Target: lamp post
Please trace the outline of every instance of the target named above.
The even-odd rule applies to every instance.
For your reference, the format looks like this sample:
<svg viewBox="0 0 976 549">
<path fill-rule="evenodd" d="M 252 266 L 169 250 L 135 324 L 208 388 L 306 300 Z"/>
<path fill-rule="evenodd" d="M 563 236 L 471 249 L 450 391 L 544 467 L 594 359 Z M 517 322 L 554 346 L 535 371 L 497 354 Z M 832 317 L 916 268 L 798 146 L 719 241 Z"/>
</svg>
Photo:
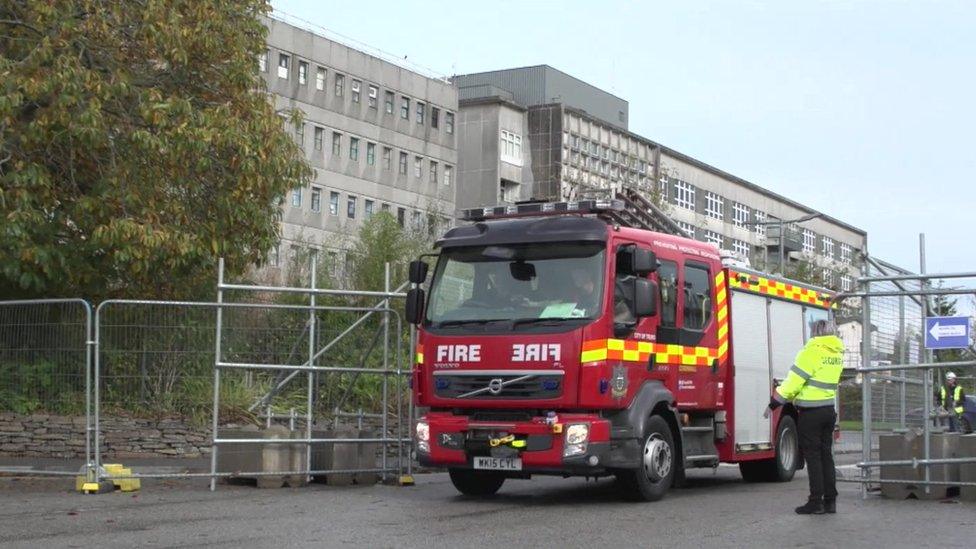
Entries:
<svg viewBox="0 0 976 549">
<path fill-rule="evenodd" d="M 784 269 L 785 258 L 784 249 L 784 229 L 786 225 L 805 222 L 822 216 L 822 213 L 813 213 L 801 217 L 789 220 L 780 219 L 775 221 L 757 222 L 745 222 L 741 224 L 744 226 L 770 226 L 774 225 L 778 226 L 779 237 L 778 248 L 778 273 L 785 276 Z"/>
</svg>

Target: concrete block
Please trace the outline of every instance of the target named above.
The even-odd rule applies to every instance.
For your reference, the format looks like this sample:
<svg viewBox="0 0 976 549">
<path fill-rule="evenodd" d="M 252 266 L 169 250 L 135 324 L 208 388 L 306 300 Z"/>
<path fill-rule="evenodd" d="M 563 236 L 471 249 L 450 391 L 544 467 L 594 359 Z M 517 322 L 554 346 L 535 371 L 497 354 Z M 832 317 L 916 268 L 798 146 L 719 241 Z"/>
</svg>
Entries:
<svg viewBox="0 0 976 549">
<path fill-rule="evenodd" d="M 925 479 L 925 467 L 914 468 L 910 465 L 881 467 L 880 476 L 882 480 L 906 480 L 906 483 L 881 483 L 882 496 L 897 499 L 905 499 L 911 497 L 928 500 L 944 499 L 951 496 L 957 488 L 950 485 L 931 486 L 927 494 L 924 485 L 916 483 Z M 903 434 L 883 435 L 879 437 L 879 457 L 881 461 L 920 459 L 924 458 L 924 438 L 920 432 L 913 430 Z M 957 457 L 960 434 L 956 433 L 935 433 L 931 435 L 930 453 L 931 459 L 952 458 Z M 930 479 L 934 481 L 947 482 L 959 482 L 960 469 L 958 464 L 944 464 L 930 467 Z"/>
<path fill-rule="evenodd" d="M 959 441 L 957 455 L 959 457 L 976 458 L 976 434 L 959 436 Z M 976 463 L 960 464 L 960 473 L 959 478 L 960 482 L 976 482 Z M 976 501 L 976 486 L 960 486 L 960 499 L 970 501 Z"/>
</svg>

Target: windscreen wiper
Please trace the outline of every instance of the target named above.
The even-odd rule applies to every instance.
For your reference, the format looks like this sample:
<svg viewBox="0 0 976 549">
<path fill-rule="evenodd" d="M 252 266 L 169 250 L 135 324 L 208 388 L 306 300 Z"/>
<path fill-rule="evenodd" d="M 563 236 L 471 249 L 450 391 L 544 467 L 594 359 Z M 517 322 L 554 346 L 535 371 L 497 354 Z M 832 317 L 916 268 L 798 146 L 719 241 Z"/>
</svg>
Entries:
<svg viewBox="0 0 976 549">
<path fill-rule="evenodd" d="M 513 319 L 511 326 L 513 328 L 520 325 L 528 325 L 532 324 L 539 325 L 558 325 L 568 320 L 582 320 L 579 318 L 562 318 L 564 317 L 548 318 L 543 317 L 541 318 L 529 318 Z"/>
<path fill-rule="evenodd" d="M 470 325 L 484 325 L 499 322 L 506 322 L 508 319 L 461 319 L 457 320 L 449 320 L 440 322 L 435 325 L 436 328 Z"/>
</svg>

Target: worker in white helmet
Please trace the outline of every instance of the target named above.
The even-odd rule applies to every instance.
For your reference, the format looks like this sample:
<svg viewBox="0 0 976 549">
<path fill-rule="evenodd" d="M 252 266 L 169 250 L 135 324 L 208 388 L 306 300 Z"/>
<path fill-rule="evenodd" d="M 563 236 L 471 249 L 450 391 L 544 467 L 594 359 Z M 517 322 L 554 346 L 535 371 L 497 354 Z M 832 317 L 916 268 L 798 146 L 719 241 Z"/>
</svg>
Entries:
<svg viewBox="0 0 976 549">
<path fill-rule="evenodd" d="M 952 372 L 948 372 L 945 377 L 945 383 L 940 387 L 936 397 L 939 405 L 948 412 L 949 428 L 950 432 L 955 432 L 958 427 L 958 418 L 962 415 L 965 396 L 961 386 L 957 382 L 957 378 L 956 374 Z"/>
</svg>

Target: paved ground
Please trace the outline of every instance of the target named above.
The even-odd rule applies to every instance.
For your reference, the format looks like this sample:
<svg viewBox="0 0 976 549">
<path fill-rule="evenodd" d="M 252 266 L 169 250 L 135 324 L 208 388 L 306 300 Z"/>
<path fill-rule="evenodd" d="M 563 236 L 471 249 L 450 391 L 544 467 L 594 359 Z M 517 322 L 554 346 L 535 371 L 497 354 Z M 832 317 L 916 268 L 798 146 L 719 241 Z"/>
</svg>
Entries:
<svg viewBox="0 0 976 549">
<path fill-rule="evenodd" d="M 340 488 L 317 485 L 300 489 L 260 490 L 252 487 L 220 485 L 215 493 L 208 492 L 204 481 L 149 481 L 138 495 L 118 493 L 87 497 L 66 491 L 65 480 L 0 480 L 0 546 L 44 547 L 221 546 L 245 547 L 280 546 L 452 547 L 478 546 L 655 547 L 972 547 L 976 529 L 976 504 L 860 499 L 857 484 L 842 484 L 837 516 L 796 516 L 791 509 L 804 499 L 806 480 L 802 474 L 788 484 L 744 484 L 733 466 L 691 473 L 689 487 L 672 491 L 663 501 L 646 505 L 618 501 L 611 481 L 541 478 L 508 482 L 496 497 L 479 501 L 458 496 L 444 473 L 418 476 L 417 486 L 406 488 L 387 486 Z"/>
</svg>

